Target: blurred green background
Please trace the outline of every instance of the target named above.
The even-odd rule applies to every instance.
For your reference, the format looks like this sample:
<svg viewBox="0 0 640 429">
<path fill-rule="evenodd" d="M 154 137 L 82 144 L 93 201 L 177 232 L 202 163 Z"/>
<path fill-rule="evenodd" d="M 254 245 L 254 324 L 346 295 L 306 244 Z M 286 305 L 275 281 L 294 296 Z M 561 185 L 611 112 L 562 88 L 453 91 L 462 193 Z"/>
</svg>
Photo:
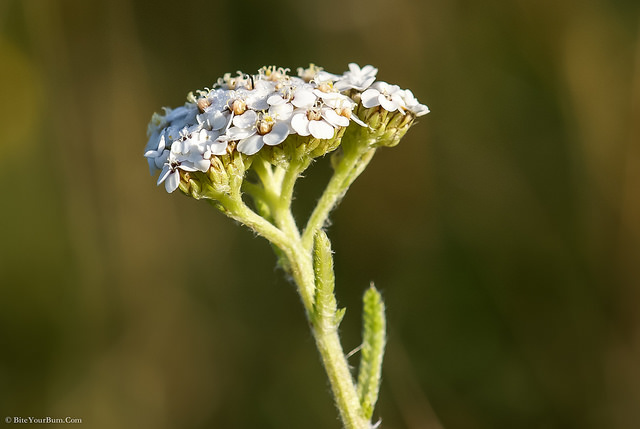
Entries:
<svg viewBox="0 0 640 429">
<path fill-rule="evenodd" d="M 382 290 L 388 307 L 389 340 L 377 415 L 387 429 L 581 428 L 639 428 L 640 419 L 640 7 L 635 1 L 430 1 L 394 0 L 258 1 L 0 0 L 0 179 L 2 190 L 0 217 L 0 416 L 77 416 L 88 428 L 339 428 L 337 414 L 297 296 L 281 272 L 267 243 L 205 205 L 157 187 L 142 156 L 147 122 L 161 106 L 181 106 L 188 91 L 209 86 L 225 72 L 252 72 L 269 63 L 294 69 L 312 62 L 340 74 L 351 61 L 378 66 L 380 79 L 408 88 L 431 109 L 396 148 L 381 150 L 333 216 L 329 234 L 334 244 L 338 300 L 349 309 L 341 327 L 346 351 L 359 345 L 361 295 L 371 280 Z M 330 170 L 322 160 L 302 179 L 297 197 L 298 218 L 306 217 Z"/>
</svg>

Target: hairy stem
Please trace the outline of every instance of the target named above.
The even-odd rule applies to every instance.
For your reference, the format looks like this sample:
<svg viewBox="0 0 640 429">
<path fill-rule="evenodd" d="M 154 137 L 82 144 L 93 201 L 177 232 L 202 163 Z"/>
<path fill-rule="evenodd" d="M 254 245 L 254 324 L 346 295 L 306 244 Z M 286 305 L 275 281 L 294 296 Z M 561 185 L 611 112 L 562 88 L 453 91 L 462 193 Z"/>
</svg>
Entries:
<svg viewBox="0 0 640 429">
<path fill-rule="evenodd" d="M 310 217 L 303 233 L 302 242 L 305 249 L 310 249 L 313 244 L 313 239 L 317 231 L 321 229 L 327 221 L 329 214 L 339 202 L 350 186 L 360 174 L 368 164 L 375 153 L 375 149 L 366 148 L 361 150 L 355 147 L 353 150 L 346 152 L 334 168 L 334 173 Z"/>
<path fill-rule="evenodd" d="M 239 187 L 232 187 L 232 194 L 217 193 L 211 196 L 218 201 L 218 207 L 231 217 L 243 223 L 258 234 L 266 238 L 277 250 L 294 281 L 304 306 L 323 365 L 328 376 L 337 408 L 346 429 L 370 429 L 370 411 L 363 409 L 361 395 L 351 373 L 340 342 L 338 328 L 343 312 L 338 310 L 334 293 L 333 262 L 329 240 L 321 229 L 329 213 L 344 194 L 349 186 L 362 171 L 373 155 L 375 149 L 356 149 L 348 151 L 337 165 L 333 176 L 307 224 L 304 235 L 300 234 L 291 211 L 291 206 L 294 186 L 298 177 L 309 166 L 310 160 L 305 161 L 293 159 L 285 169 L 278 167 L 274 168 L 265 160 L 259 157 L 252 162 L 260 183 L 245 182 L 241 189 L 251 195 L 259 212 L 268 216 L 268 220 L 251 210 L 243 201 Z"/>
</svg>

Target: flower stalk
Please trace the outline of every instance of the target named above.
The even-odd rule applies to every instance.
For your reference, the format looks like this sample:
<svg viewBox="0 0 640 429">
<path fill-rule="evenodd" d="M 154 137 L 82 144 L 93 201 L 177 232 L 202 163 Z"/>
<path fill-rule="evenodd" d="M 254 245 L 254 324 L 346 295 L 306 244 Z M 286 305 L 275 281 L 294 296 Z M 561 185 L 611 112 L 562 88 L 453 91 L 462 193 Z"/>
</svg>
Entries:
<svg viewBox="0 0 640 429">
<path fill-rule="evenodd" d="M 278 257 L 279 264 L 293 279 L 302 302 L 344 427 L 348 429 L 369 429 L 380 386 L 386 324 L 383 303 L 379 292 L 372 286 L 364 295 L 362 355 L 357 379 L 353 377 L 341 344 L 338 330 L 345 311 L 337 306 L 331 245 L 324 229 L 330 214 L 371 160 L 379 147 L 396 145 L 417 117 L 428 113 L 428 108 L 418 102 L 410 91 L 374 79 L 378 69 L 350 64 L 349 70 L 340 76 L 325 72 L 316 66 L 298 70 L 298 76 L 289 76 L 288 69 L 265 67 L 252 76 L 240 73 L 236 76 L 226 75 L 217 81 L 213 89 L 190 93 L 184 106 L 176 109 L 165 108 L 165 115 L 154 114 L 148 130 L 149 138 L 145 153 L 151 172 L 160 171 L 158 182 L 170 193 L 178 189 L 187 196 L 208 201 L 229 217 L 241 223 L 269 241 Z M 291 212 L 296 181 L 317 158 L 330 153 L 334 172 L 301 232 Z"/>
</svg>

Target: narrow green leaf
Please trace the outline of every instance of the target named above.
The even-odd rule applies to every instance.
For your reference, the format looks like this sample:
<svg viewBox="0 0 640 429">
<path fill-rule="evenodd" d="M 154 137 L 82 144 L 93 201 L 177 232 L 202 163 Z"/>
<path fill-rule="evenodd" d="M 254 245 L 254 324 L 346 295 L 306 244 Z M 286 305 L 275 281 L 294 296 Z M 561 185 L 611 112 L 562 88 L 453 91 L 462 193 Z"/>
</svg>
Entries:
<svg viewBox="0 0 640 429">
<path fill-rule="evenodd" d="M 363 299 L 363 341 L 361 351 L 361 360 L 359 368 L 358 381 L 358 394 L 362 408 L 367 418 L 371 419 L 375 405 L 377 401 L 381 378 L 381 371 L 385 345 L 386 341 L 386 333 L 385 308 L 381 296 L 372 283 L 370 288 L 365 293 Z"/>
<path fill-rule="evenodd" d="M 316 289 L 314 304 L 314 309 L 313 320 L 315 325 L 322 329 L 332 329 L 336 327 L 336 317 L 337 305 L 334 293 L 334 288 L 335 280 L 333 268 L 333 260 L 330 242 L 324 231 L 320 230 L 315 234 L 315 242 L 313 255 L 314 261 L 314 269 Z"/>
</svg>

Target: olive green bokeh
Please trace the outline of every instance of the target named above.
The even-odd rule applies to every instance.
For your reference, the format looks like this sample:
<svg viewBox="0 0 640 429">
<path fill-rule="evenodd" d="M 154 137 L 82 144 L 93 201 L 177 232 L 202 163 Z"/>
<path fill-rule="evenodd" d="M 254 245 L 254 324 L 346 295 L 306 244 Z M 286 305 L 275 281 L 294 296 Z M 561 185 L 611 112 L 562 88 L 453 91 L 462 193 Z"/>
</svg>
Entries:
<svg viewBox="0 0 640 429">
<path fill-rule="evenodd" d="M 286 1 L 108 1 L 0 0 L 0 179 L 3 185 L 0 252 L 0 416 L 80 417 L 87 428 L 338 428 L 326 381 L 293 286 L 285 280 L 268 245 L 206 205 L 156 187 L 142 155 L 147 121 L 160 107 L 181 105 L 187 92 L 210 85 L 225 72 L 252 71 L 269 64 L 293 68 L 313 62 L 339 74 L 352 61 L 379 67 L 379 78 L 409 89 L 431 109 L 395 148 L 381 148 L 333 216 L 329 232 L 335 253 L 337 304 L 348 309 L 341 325 L 346 351 L 359 345 L 361 297 L 372 279 L 385 299 L 389 332 L 381 392 L 374 417 L 383 416 L 383 428 L 636 428 L 640 415 L 640 292 L 640 10 L 633 2 L 458 2 L 357 0 L 316 2 Z M 294 202 L 304 219 L 325 183 L 330 166 L 323 158 L 302 179 Z"/>
</svg>

